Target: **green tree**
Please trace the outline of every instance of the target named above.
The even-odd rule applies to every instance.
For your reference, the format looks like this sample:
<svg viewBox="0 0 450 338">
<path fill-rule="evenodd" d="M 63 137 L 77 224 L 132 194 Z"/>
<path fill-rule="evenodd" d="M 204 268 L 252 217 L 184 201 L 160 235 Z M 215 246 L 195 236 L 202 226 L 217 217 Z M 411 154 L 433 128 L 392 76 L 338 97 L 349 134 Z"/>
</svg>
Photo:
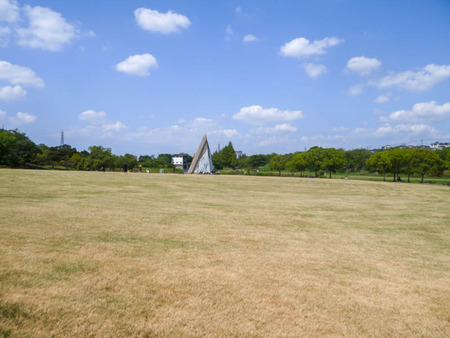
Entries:
<svg viewBox="0 0 450 338">
<path fill-rule="evenodd" d="M 92 146 L 88 148 L 89 150 L 89 166 L 90 170 L 100 170 L 103 166 L 107 167 L 110 166 L 114 166 L 113 161 L 114 163 L 114 158 L 113 160 L 112 155 L 111 148 L 106 148 L 100 145 L 101 146 Z M 83 163 L 83 167 L 85 167 L 85 163 Z"/>
<path fill-rule="evenodd" d="M 24 133 L 21 133 L 17 130 L 9 130 L 9 131 L 1 129 L 0 132 L 0 164 L 14 167 L 23 166 L 32 163 L 36 162 L 36 157 L 40 152 L 40 150 L 35 143 L 28 138 Z"/>
<path fill-rule="evenodd" d="M 414 161 L 418 149 L 404 149 L 403 156 L 403 162 L 404 166 L 403 168 L 403 172 L 407 174 L 407 182 L 410 183 L 410 178 L 414 173 Z"/>
<path fill-rule="evenodd" d="M 160 167 L 161 168 L 171 168 L 173 167 L 172 160 L 172 155 L 170 154 L 159 154 L 156 160 Z"/>
<path fill-rule="evenodd" d="M 329 173 L 329 178 L 331 178 L 331 174 L 336 172 L 337 170 L 342 169 L 345 165 L 345 156 L 344 151 L 340 149 L 330 148 L 325 148 L 327 149 L 323 149 L 322 156 L 322 161 L 321 168 Z"/>
<path fill-rule="evenodd" d="M 296 153 L 293 157 L 286 165 L 289 168 L 294 171 L 299 171 L 302 178 L 304 172 L 307 167 L 307 164 L 306 153 Z"/>
<path fill-rule="evenodd" d="M 222 161 L 222 157 L 220 153 L 216 151 L 212 155 L 212 159 L 215 170 L 220 170 L 224 168 L 224 165 Z"/>
<path fill-rule="evenodd" d="M 227 146 L 226 146 L 222 149 L 220 153 L 221 155 L 220 157 L 224 167 L 236 168 L 237 160 L 234 148 L 231 141 L 230 141 Z"/>
<path fill-rule="evenodd" d="M 394 181 L 398 180 L 400 171 L 401 171 L 405 164 L 405 154 L 406 149 L 400 149 L 396 148 L 398 149 L 394 149 L 386 151 L 388 157 L 389 155 L 391 162 L 391 171 L 393 174 L 393 181 Z"/>
<path fill-rule="evenodd" d="M 361 148 L 357 149 L 355 149 L 347 151 L 345 151 L 346 168 L 347 168 L 351 171 L 360 171 L 366 169 L 366 161 L 370 158 L 372 154 L 371 151 Z"/>
<path fill-rule="evenodd" d="M 444 169 L 444 162 L 439 158 L 438 154 L 431 150 L 423 149 L 417 149 L 413 162 L 414 172 L 418 173 L 421 177 L 421 183 L 423 183 L 425 174 L 431 173 L 437 176 L 441 175 Z"/>
<path fill-rule="evenodd" d="M 272 170 L 276 170 L 279 172 L 279 176 L 281 176 L 281 171 L 285 169 L 286 167 L 286 160 L 283 156 L 279 155 L 275 155 L 271 160 L 269 164 L 271 169 Z"/>
<path fill-rule="evenodd" d="M 315 172 L 315 177 L 317 177 L 318 173 L 322 166 L 323 158 L 323 149 L 320 147 L 312 147 L 305 153 L 305 157 L 307 166 L 308 169 Z"/>
<path fill-rule="evenodd" d="M 386 151 L 382 151 L 374 154 L 367 160 L 367 167 L 372 170 L 374 170 L 380 174 L 383 174 L 383 180 L 386 181 L 386 173 L 390 171 L 392 167 L 391 158 Z"/>
</svg>

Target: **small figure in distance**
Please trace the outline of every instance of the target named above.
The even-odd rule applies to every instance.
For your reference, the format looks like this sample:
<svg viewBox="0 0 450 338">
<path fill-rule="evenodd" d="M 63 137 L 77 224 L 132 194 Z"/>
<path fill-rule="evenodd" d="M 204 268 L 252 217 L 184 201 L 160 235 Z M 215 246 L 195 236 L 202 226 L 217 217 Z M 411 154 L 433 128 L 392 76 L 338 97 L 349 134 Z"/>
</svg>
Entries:
<svg viewBox="0 0 450 338">
<path fill-rule="evenodd" d="M 124 163 L 123 166 L 124 173 L 127 173 L 128 169 L 127 163 Z"/>
<path fill-rule="evenodd" d="M 103 172 L 105 172 L 105 165 L 106 164 L 102 163 L 101 170 Z"/>
</svg>

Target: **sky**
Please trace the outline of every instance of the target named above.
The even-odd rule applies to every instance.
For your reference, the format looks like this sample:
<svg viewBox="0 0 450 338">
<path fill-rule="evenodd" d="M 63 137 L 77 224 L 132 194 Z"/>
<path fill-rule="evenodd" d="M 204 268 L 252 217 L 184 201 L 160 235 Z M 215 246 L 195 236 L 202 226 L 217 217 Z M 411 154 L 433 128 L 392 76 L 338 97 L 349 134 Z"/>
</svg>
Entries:
<svg viewBox="0 0 450 338">
<path fill-rule="evenodd" d="M 212 152 L 230 142 L 247 155 L 302 151 L 314 146 L 345 148 L 377 148 L 386 145 L 450 142 L 450 1 L 383 0 L 239 1 L 169 1 L 88 1 L 0 0 L 0 123 L 7 129 L 16 129 L 27 134 L 36 144 L 59 145 L 62 130 L 65 143 L 81 151 L 93 145 L 103 145 L 116 154 L 155 155 L 162 153 L 194 153 L 206 132 Z"/>
</svg>

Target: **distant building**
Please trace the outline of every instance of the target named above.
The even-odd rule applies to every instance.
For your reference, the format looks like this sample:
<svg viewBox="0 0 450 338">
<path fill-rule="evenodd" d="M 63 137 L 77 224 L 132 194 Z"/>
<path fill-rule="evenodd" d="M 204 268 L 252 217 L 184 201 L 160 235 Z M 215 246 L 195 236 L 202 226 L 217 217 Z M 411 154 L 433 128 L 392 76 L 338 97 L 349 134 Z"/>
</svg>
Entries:
<svg viewBox="0 0 450 338">
<path fill-rule="evenodd" d="M 442 143 L 438 141 L 436 142 L 435 142 L 431 144 L 430 143 L 430 148 L 434 150 L 441 150 L 445 148 L 450 147 L 450 143 Z"/>
<path fill-rule="evenodd" d="M 243 151 L 235 151 L 236 157 L 238 159 L 243 155 Z"/>
<path fill-rule="evenodd" d="M 172 155 L 172 164 L 178 169 L 184 170 L 188 170 L 189 166 L 189 163 L 187 163 L 187 155 L 183 154 L 174 154 L 176 155 Z"/>
<path fill-rule="evenodd" d="M 382 150 L 387 150 L 393 148 L 389 145 L 386 145 L 382 147 Z"/>
</svg>

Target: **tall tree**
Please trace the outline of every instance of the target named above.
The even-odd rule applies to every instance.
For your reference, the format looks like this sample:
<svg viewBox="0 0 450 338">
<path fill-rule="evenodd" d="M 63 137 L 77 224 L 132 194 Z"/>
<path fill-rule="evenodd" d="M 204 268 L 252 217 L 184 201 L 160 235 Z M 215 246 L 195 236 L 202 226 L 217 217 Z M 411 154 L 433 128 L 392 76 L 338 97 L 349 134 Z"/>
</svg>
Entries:
<svg viewBox="0 0 450 338">
<path fill-rule="evenodd" d="M 36 156 L 40 151 L 36 144 L 32 141 L 23 133 L 22 133 L 17 130 L 9 130 L 9 131 L 1 129 L 0 132 L 0 164 L 2 164 L 14 167 L 21 166 L 35 162 Z"/>
<path fill-rule="evenodd" d="M 390 171 L 392 167 L 391 158 L 386 151 L 382 151 L 374 154 L 368 159 L 366 163 L 368 168 L 376 171 L 380 174 L 383 174 L 383 180 L 386 181 L 386 173 Z"/>
<path fill-rule="evenodd" d="M 444 162 L 439 158 L 438 154 L 431 150 L 423 149 L 417 149 L 417 151 L 413 162 L 414 170 L 417 174 L 421 175 L 421 184 L 424 180 L 424 176 L 428 174 L 428 173 L 432 173 L 439 176 L 443 172 L 444 168 Z"/>
<path fill-rule="evenodd" d="M 281 176 L 281 171 L 285 169 L 286 165 L 286 160 L 283 156 L 279 155 L 277 155 L 273 157 L 270 162 L 270 167 L 272 170 L 276 170 L 279 172 L 279 176 Z"/>
<path fill-rule="evenodd" d="M 306 153 L 299 153 L 295 154 L 291 161 L 290 160 L 287 164 L 287 167 L 290 168 L 295 171 L 300 171 L 300 174 L 303 178 L 303 173 L 305 170 L 307 166 L 307 164 Z"/>
<path fill-rule="evenodd" d="M 342 169 L 345 165 L 345 156 L 344 151 L 340 149 L 331 148 L 330 148 L 323 149 L 322 163 L 321 168 L 329 173 L 329 178 L 331 178 L 331 174 L 336 172 L 337 170 Z"/>
<path fill-rule="evenodd" d="M 346 168 L 350 169 L 352 171 L 360 171 L 365 169 L 366 167 L 366 162 L 370 157 L 372 155 L 371 151 L 361 148 L 357 149 L 355 149 L 346 151 L 345 154 L 346 164 Z"/>
<path fill-rule="evenodd" d="M 323 158 L 323 149 L 320 147 L 311 147 L 305 154 L 306 161 L 307 165 L 307 168 L 315 172 L 315 177 L 317 177 L 318 173 L 322 166 Z"/>
</svg>

